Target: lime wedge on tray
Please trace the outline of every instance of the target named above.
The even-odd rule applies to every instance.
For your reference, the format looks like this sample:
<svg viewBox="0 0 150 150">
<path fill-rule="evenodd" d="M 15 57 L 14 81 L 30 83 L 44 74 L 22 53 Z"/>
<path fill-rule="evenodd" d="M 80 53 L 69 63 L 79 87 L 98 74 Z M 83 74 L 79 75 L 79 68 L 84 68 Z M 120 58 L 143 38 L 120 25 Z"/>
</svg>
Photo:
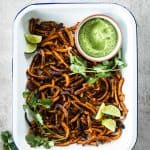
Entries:
<svg viewBox="0 0 150 150">
<path fill-rule="evenodd" d="M 37 44 L 35 44 L 27 43 L 26 46 L 25 53 L 28 54 L 35 52 L 37 48 Z"/>
<path fill-rule="evenodd" d="M 103 103 L 102 102 L 101 106 L 100 106 L 98 111 L 95 117 L 96 120 L 98 120 L 102 118 L 103 114 L 102 111 L 104 107 L 105 109 L 105 104 Z"/>
<path fill-rule="evenodd" d="M 113 132 L 115 132 L 116 126 L 116 122 L 112 119 L 105 119 L 103 120 L 102 121 L 102 125 L 104 126 Z"/>
<path fill-rule="evenodd" d="M 116 106 L 112 105 L 108 105 L 106 106 L 102 109 L 102 113 L 113 116 L 120 117 L 121 117 L 121 115 L 120 111 Z"/>
<path fill-rule="evenodd" d="M 25 36 L 26 40 L 30 43 L 31 43 L 35 44 L 36 42 L 36 44 L 41 42 L 42 38 L 42 36 L 38 35 L 30 34 L 26 33 Z"/>
</svg>

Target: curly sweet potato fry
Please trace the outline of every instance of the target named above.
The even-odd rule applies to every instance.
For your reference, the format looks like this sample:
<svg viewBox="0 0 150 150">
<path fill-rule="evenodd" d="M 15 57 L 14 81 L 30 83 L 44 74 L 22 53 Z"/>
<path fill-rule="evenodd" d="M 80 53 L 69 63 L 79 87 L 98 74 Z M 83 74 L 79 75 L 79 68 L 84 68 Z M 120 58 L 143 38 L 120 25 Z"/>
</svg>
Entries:
<svg viewBox="0 0 150 150">
<path fill-rule="evenodd" d="M 69 137 L 70 133 L 69 127 L 65 124 L 67 123 L 62 122 L 61 125 L 63 128 L 65 132 L 65 138 L 67 139 Z"/>
</svg>

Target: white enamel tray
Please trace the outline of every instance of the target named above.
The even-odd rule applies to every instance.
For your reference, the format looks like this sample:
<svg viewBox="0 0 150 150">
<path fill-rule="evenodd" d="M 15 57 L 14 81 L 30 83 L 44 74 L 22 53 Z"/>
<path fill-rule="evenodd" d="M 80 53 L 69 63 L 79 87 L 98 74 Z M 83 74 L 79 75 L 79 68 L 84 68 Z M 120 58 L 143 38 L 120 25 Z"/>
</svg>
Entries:
<svg viewBox="0 0 150 150">
<path fill-rule="evenodd" d="M 123 75 L 125 79 L 125 83 L 123 89 L 125 96 L 126 100 L 125 102 L 129 111 L 128 115 L 124 123 L 125 124 L 125 128 L 122 135 L 120 139 L 107 144 L 99 145 L 98 147 L 94 146 L 84 146 L 76 144 L 64 147 L 53 147 L 52 150 L 112 150 L 131 150 L 136 142 L 137 134 L 137 44 L 136 23 L 133 16 L 131 14 L 127 9 L 119 5 L 110 3 L 76 4 L 71 3 L 67 4 L 49 3 L 41 3 L 37 4 L 33 4 L 21 10 L 16 17 L 14 22 L 13 37 L 13 133 L 14 139 L 19 150 L 32 150 L 25 140 L 25 136 L 28 130 L 28 127 L 24 118 L 24 112 L 21 106 L 24 104 L 24 100 L 22 97 L 22 92 L 24 91 L 26 82 L 26 71 L 32 59 L 32 56 L 27 58 L 24 54 L 25 47 L 26 43 L 25 42 L 24 35 L 28 30 L 28 22 L 31 17 L 39 18 L 42 20 L 54 20 L 58 22 L 63 22 L 66 26 L 70 26 L 75 24 L 80 21 L 84 18 L 90 15 L 100 13 L 109 15 L 116 19 L 120 26 L 123 34 L 123 52 L 125 59 L 127 63 L 127 68 L 123 70 Z M 34 148 L 37 150 L 44 150 L 44 148 Z"/>
</svg>

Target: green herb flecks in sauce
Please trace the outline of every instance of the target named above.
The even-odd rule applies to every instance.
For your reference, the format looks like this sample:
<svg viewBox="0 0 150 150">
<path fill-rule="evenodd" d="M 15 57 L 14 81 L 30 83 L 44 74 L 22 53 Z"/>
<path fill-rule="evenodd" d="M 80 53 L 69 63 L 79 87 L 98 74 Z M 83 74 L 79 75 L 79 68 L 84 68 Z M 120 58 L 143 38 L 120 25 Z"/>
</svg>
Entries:
<svg viewBox="0 0 150 150">
<path fill-rule="evenodd" d="M 114 26 L 106 20 L 98 18 L 94 18 L 86 22 L 81 28 L 79 32 L 79 41 L 80 45 L 84 52 L 90 56 L 98 58 L 98 57 L 102 57 L 107 55 L 111 53 L 115 47 L 118 39 L 116 30 Z"/>
</svg>

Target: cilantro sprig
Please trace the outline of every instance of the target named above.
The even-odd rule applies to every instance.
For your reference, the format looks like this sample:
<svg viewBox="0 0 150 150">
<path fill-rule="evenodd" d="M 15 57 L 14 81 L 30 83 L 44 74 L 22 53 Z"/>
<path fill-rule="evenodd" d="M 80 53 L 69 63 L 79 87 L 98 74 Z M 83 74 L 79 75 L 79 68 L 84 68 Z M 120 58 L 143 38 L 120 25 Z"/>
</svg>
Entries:
<svg viewBox="0 0 150 150">
<path fill-rule="evenodd" d="M 38 106 L 42 106 L 48 109 L 51 107 L 52 103 L 51 99 L 47 98 L 39 99 L 33 94 L 32 94 L 27 105 L 32 109 L 35 111 L 36 110 Z M 32 93 L 28 91 L 24 91 L 22 94 L 24 98 L 26 98 Z"/>
<path fill-rule="evenodd" d="M 71 66 L 70 67 L 73 72 L 73 73 L 78 74 L 82 74 L 80 75 L 86 76 L 86 72 L 87 62 L 81 58 L 77 56 L 72 56 L 74 55 L 70 54 L 70 58 Z"/>
<path fill-rule="evenodd" d="M 127 66 L 125 62 L 123 60 L 121 54 L 121 49 L 120 52 L 116 57 L 111 60 L 103 61 L 102 63 L 98 63 L 91 68 L 87 67 L 87 62 L 88 61 L 84 60 L 78 56 L 72 56 L 74 55 L 70 54 L 70 62 L 71 63 L 70 68 L 74 75 L 75 74 L 80 74 L 84 76 L 87 80 L 87 82 L 91 84 L 95 83 L 98 79 L 103 77 L 107 77 L 111 76 L 112 72 L 121 70 L 122 69 L 126 67 Z M 88 73 L 93 73 L 92 77 L 91 75 L 90 77 Z"/>
<path fill-rule="evenodd" d="M 1 139 L 3 142 L 3 150 L 18 150 L 18 149 L 15 144 L 11 134 L 9 131 L 5 131 L 1 132 Z"/>
<path fill-rule="evenodd" d="M 38 99 L 37 96 L 29 91 L 25 90 L 22 94 L 24 98 L 28 99 L 28 102 L 27 103 L 23 105 L 23 107 L 26 113 L 30 114 L 36 123 L 37 125 L 42 126 L 44 125 L 44 123 L 42 115 L 37 111 L 39 106 L 46 107 L 44 108 L 49 109 L 51 107 L 52 103 L 51 99 L 48 98 Z M 27 135 L 25 139 L 26 139 L 27 143 L 32 147 L 35 147 L 43 145 L 46 149 L 48 149 L 54 146 L 54 141 L 49 141 L 48 138 L 44 138 L 39 136 L 36 136 L 32 134 L 28 134 L 30 135 Z"/>
<path fill-rule="evenodd" d="M 29 96 L 29 100 L 28 103 L 23 105 L 24 110 L 27 112 L 27 110 L 28 110 L 35 122 L 39 125 L 43 125 L 44 123 L 43 119 L 41 114 L 37 112 L 38 105 L 39 106 L 41 106 L 47 108 L 45 109 L 49 109 L 51 107 L 52 103 L 51 99 L 46 98 L 42 99 L 38 99 L 34 94 L 30 94 L 32 93 L 28 91 L 24 91 L 22 95 L 23 95 L 24 98 L 28 98 Z"/>
<path fill-rule="evenodd" d="M 54 146 L 54 141 L 49 141 L 48 138 L 44 138 L 39 136 L 36 136 L 32 134 L 30 134 L 25 137 L 25 138 L 27 142 L 31 147 L 35 147 L 43 145 L 45 147 L 43 148 L 49 149 Z"/>
</svg>

